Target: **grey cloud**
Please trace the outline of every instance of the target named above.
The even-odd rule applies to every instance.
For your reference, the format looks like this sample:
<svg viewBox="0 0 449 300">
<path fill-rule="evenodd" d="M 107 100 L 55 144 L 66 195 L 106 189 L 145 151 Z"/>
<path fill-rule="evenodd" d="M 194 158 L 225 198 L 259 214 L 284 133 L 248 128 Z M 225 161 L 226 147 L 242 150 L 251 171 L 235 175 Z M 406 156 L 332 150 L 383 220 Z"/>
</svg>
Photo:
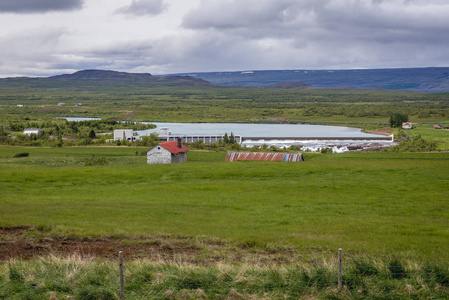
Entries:
<svg viewBox="0 0 449 300">
<path fill-rule="evenodd" d="M 63 30 L 38 30 L 18 36 L 0 37 L 0 44 L 12 46 L 0 48 L 0 62 L 2 72 L 16 73 L 40 69 L 56 74 L 57 70 L 97 68 L 136 72 L 163 73 L 260 69 L 333 68 L 337 69 L 352 68 L 413 67 L 444 66 L 448 61 L 447 51 L 449 40 L 445 38 L 449 23 L 445 16 L 449 15 L 449 4 L 440 0 L 363 0 L 352 1 L 330 0 L 212 0 L 203 0 L 200 6 L 186 15 L 180 29 L 170 33 L 146 37 L 135 41 L 118 37 L 109 43 L 99 40 L 97 45 L 88 44 L 72 48 L 65 38 L 68 33 Z M 135 1 L 125 9 L 129 13 L 138 8 L 137 4 L 152 3 L 157 6 L 151 13 L 160 11 L 163 1 L 153 1 L 147 2 Z"/>
<path fill-rule="evenodd" d="M 235 36 L 239 36 L 249 39 L 258 39 L 273 38 L 282 40 L 302 37 L 308 32 L 315 31 L 317 17 L 313 8 L 321 3 L 329 2 L 326 0 L 310 0 L 306 1 L 286 0 L 271 1 L 265 0 L 249 0 L 247 1 L 203 1 L 200 7 L 186 15 L 183 21 L 182 26 L 189 29 L 206 31 L 210 31 L 212 34 L 216 32 L 224 32 Z"/>
<path fill-rule="evenodd" d="M 181 34 L 168 35 L 154 40 L 127 41 L 115 42 L 109 45 L 101 45 L 88 49 L 78 54 L 87 60 L 96 61 L 96 67 L 136 72 L 167 73 L 184 72 L 188 70 L 228 70 L 237 66 L 254 65 L 258 61 L 263 60 L 262 56 L 256 51 L 258 46 L 251 41 L 224 35 L 220 35 L 212 37 L 202 33 L 189 32 L 185 35 Z"/>
<path fill-rule="evenodd" d="M 68 31 L 64 28 L 37 28 L 32 30 L 16 34 L 4 36 L 0 38 L 0 43 L 3 45 L 8 45 L 8 47 L 0 47 L 0 53 L 3 57 L 7 54 L 16 57 L 24 57 L 43 54 L 50 50 L 56 49 L 62 37 L 68 34 Z"/>
<path fill-rule="evenodd" d="M 259 52 L 272 53 L 270 59 L 283 53 L 294 53 L 299 56 L 310 56 L 309 61 L 291 58 L 293 67 L 294 62 L 311 64 L 315 58 L 317 63 L 339 67 L 368 66 L 384 61 L 386 65 L 392 65 L 392 60 L 403 65 L 418 63 L 417 59 L 425 60 L 423 53 L 424 50 L 429 58 L 439 55 L 445 47 L 449 46 L 449 41 L 444 38 L 449 27 L 449 2 L 440 0 L 374 0 L 352 1 L 330 0 L 280 0 L 276 1 L 266 0 L 230 1 L 219 0 L 211 1 L 203 0 L 200 6 L 185 16 L 182 25 L 186 28 L 204 32 L 212 36 L 218 33 L 241 37 L 263 45 L 269 40 L 275 46 L 254 49 Z"/>
<path fill-rule="evenodd" d="M 218 29 L 253 28 L 263 27 L 276 26 L 280 24 L 296 23 L 299 17 L 305 17 L 310 11 L 305 3 L 298 4 L 298 1 L 290 0 L 266 1 L 247 0 L 249 1 L 203 1 L 199 8 L 189 13 L 183 20 L 183 26 L 192 29 L 209 29 L 213 28 Z M 317 0 L 314 2 L 322 2 L 322 0 Z M 308 3 L 313 1 L 304 1 Z"/>
<path fill-rule="evenodd" d="M 64 39 L 70 36 L 70 32 L 64 28 L 44 28 L 40 27 L 29 31 L 6 36 L 0 37 L 0 44 L 9 46 L 7 47 L 0 47 L 0 61 L 2 76 L 6 74 L 10 74 L 32 76 L 52 75 L 75 70 L 80 66 L 86 66 L 93 62 L 86 59 L 64 49 L 66 43 Z"/>
<path fill-rule="evenodd" d="M 129 14 L 137 16 L 150 15 L 157 15 L 161 13 L 167 8 L 167 4 L 164 4 L 163 0 L 133 0 L 133 2 L 128 6 L 121 8 L 116 12 L 120 13 Z"/>
<path fill-rule="evenodd" d="M 84 0 L 0 0 L 0 13 L 38 13 L 54 11 L 67 11 L 79 9 L 82 7 Z"/>
<path fill-rule="evenodd" d="M 228 1 L 219 0 L 215 1 L 203 1 L 201 6 L 187 15 L 183 21 L 183 26 L 190 29 L 201 30 L 231 31 L 235 34 L 241 34 L 251 38 L 252 34 L 255 38 L 268 37 L 289 37 L 294 38 L 306 31 L 319 29 L 327 31 L 332 34 L 336 33 L 340 35 L 345 34 L 351 35 L 360 33 L 363 39 L 366 32 L 380 31 L 384 34 L 391 32 L 397 34 L 400 30 L 421 31 L 425 30 L 443 32 L 449 28 L 449 4 L 436 0 L 388 0 L 343 1 L 337 0 L 321 0 L 309 1 L 282 0 L 274 1 L 268 0 Z"/>
</svg>

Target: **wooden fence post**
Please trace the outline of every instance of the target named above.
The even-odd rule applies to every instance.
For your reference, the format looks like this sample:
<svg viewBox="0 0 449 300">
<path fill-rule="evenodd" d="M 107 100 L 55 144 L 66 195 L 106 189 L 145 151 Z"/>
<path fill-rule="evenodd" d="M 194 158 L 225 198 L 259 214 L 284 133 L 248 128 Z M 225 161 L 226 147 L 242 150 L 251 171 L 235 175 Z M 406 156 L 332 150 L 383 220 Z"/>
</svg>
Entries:
<svg viewBox="0 0 449 300">
<path fill-rule="evenodd" d="M 338 253 L 338 257 L 339 261 L 338 266 L 338 289 L 340 290 L 342 287 L 342 248 L 339 248 Z"/>
<path fill-rule="evenodd" d="M 121 251 L 119 251 L 119 257 L 120 275 L 120 299 L 123 300 L 125 299 L 124 290 L 124 279 L 123 262 L 123 252 Z"/>
</svg>

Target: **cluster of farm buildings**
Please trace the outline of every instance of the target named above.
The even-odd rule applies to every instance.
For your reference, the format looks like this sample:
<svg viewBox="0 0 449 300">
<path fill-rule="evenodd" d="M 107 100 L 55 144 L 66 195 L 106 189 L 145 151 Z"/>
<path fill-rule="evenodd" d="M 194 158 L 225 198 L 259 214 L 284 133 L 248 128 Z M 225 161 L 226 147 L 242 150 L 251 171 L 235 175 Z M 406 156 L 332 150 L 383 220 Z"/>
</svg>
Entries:
<svg viewBox="0 0 449 300">
<path fill-rule="evenodd" d="M 159 164 L 182 163 L 187 162 L 187 153 L 189 149 L 182 145 L 182 138 L 179 136 L 171 136 L 170 138 L 166 138 L 167 141 L 159 144 L 151 149 L 147 153 L 147 164 Z M 228 152 L 226 159 L 227 162 L 238 161 L 279 161 L 294 162 L 305 161 L 301 153 L 259 153 L 237 152 Z M 140 139 L 140 136 L 134 135 L 133 130 L 129 129 L 122 130 L 114 130 L 114 140 L 118 140 L 135 141 Z M 217 136 L 197 136 L 196 141 L 200 138 L 207 139 L 213 143 L 215 139 L 223 138 L 223 136 L 215 135 Z M 185 141 L 189 139 L 189 138 L 184 136 Z M 193 142 L 194 137 L 190 137 Z"/>
</svg>

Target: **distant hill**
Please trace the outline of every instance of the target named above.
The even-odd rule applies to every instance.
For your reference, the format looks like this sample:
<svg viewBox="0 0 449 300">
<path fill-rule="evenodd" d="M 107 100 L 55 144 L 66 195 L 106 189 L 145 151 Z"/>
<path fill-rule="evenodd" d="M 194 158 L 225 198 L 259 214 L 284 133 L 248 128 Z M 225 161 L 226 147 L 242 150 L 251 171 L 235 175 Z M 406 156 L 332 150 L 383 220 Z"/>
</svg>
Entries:
<svg viewBox="0 0 449 300">
<path fill-rule="evenodd" d="M 48 77 L 37 78 L 23 77 L 4 78 L 0 80 L 0 88 L 20 88 L 22 89 L 31 88 L 35 89 L 44 88 L 90 89 L 118 88 L 123 87 L 145 87 L 168 86 L 210 86 L 211 84 L 207 81 L 189 76 L 183 76 L 179 75 L 155 77 L 148 73 L 131 73 L 102 70 L 83 70 L 70 74 L 66 74 Z"/>
<path fill-rule="evenodd" d="M 58 81 L 64 81 L 68 82 L 75 81 L 101 81 L 105 82 L 112 81 L 140 82 L 147 82 L 155 79 L 151 74 L 147 73 L 130 73 L 113 71 L 103 70 L 83 70 L 72 74 L 66 74 L 48 77 L 49 80 Z"/>
<path fill-rule="evenodd" d="M 436 93 L 449 92 L 449 68 L 412 68 L 408 69 L 378 69 L 356 70 L 301 70 L 222 72 L 196 73 L 186 73 L 163 76 L 154 76 L 148 73 L 131 73 L 103 70 L 84 70 L 73 73 L 47 77 L 34 78 L 26 77 L 0 78 L 0 88 L 25 89 L 54 89 L 77 90 L 96 90 L 100 91 L 109 90 L 157 87 L 210 87 L 215 84 L 220 85 L 261 87 L 273 89 L 295 89 L 328 88 L 375 89 L 399 90 Z"/>
<path fill-rule="evenodd" d="M 312 86 L 308 84 L 297 82 L 281 82 L 283 83 L 272 84 L 265 86 L 265 88 L 274 89 L 303 89 L 312 88 Z"/>
<path fill-rule="evenodd" d="M 332 88 L 341 87 L 371 89 L 379 89 L 400 90 L 437 93 L 438 92 L 449 92 L 449 68 L 405 68 L 403 69 L 382 69 L 338 70 L 288 70 L 224 72 L 192 73 L 185 73 L 177 75 L 188 75 L 196 78 L 205 80 L 214 84 L 241 86 L 271 86 L 283 83 L 289 83 L 288 87 L 292 88 L 291 83 L 296 82 L 309 85 L 320 88 Z"/>
</svg>

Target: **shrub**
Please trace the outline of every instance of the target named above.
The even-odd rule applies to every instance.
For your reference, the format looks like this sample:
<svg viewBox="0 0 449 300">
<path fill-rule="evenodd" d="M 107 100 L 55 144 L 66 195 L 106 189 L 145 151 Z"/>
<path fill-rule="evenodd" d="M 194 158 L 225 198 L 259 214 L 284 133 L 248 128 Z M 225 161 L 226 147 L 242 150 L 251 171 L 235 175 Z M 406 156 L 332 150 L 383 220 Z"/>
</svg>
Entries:
<svg viewBox="0 0 449 300">
<path fill-rule="evenodd" d="M 20 283 L 21 283 L 25 280 L 24 279 L 23 275 L 19 272 L 15 266 L 9 265 L 9 278 L 11 282 Z"/>
<path fill-rule="evenodd" d="M 388 264 L 388 268 L 391 276 L 393 279 L 402 279 L 407 277 L 406 271 L 404 267 L 400 261 L 396 259 L 394 259 Z"/>
<path fill-rule="evenodd" d="M 108 163 L 108 160 L 102 157 L 100 158 L 91 157 L 93 158 L 87 158 L 83 160 L 83 165 L 85 166 L 89 166 L 104 165 Z"/>
<path fill-rule="evenodd" d="M 301 149 L 302 148 L 298 145 L 291 145 L 289 148 L 289 150 L 296 151 L 300 151 Z"/>
<path fill-rule="evenodd" d="M 400 142 L 400 144 L 395 146 L 391 148 L 390 147 L 391 151 L 398 152 L 420 152 L 435 151 L 437 147 L 437 142 L 433 141 L 426 140 L 419 135 L 418 136 L 407 138 Z"/>
<path fill-rule="evenodd" d="M 391 115 L 389 121 L 390 127 L 394 128 L 395 127 L 401 127 L 403 122 L 408 122 L 408 115 L 406 114 L 394 113 L 396 114 Z"/>
<path fill-rule="evenodd" d="M 96 137 L 96 134 L 94 130 L 92 128 L 89 132 L 88 137 L 92 139 Z"/>
<path fill-rule="evenodd" d="M 429 284 L 437 284 L 445 287 L 449 287 L 449 271 L 448 269 L 438 265 L 428 265 L 424 267 L 424 275 L 425 281 Z"/>
<path fill-rule="evenodd" d="M 376 275 L 380 272 L 378 270 L 371 262 L 362 260 L 358 260 L 354 262 L 354 271 L 359 274 L 363 276 L 371 276 Z"/>
<path fill-rule="evenodd" d="M 22 157 L 28 157 L 29 155 L 29 153 L 27 152 L 20 152 L 22 153 L 18 153 L 13 156 L 17 158 Z"/>
<path fill-rule="evenodd" d="M 321 151 L 320 151 L 322 154 L 331 153 L 333 152 L 332 148 L 321 148 Z"/>
<path fill-rule="evenodd" d="M 192 147 L 196 149 L 205 149 L 205 145 L 203 141 L 202 140 L 198 140 L 190 145 L 192 146 Z"/>
<path fill-rule="evenodd" d="M 236 143 L 234 143 L 231 145 L 231 149 L 235 151 L 241 150 L 241 148 L 240 144 Z"/>
</svg>

